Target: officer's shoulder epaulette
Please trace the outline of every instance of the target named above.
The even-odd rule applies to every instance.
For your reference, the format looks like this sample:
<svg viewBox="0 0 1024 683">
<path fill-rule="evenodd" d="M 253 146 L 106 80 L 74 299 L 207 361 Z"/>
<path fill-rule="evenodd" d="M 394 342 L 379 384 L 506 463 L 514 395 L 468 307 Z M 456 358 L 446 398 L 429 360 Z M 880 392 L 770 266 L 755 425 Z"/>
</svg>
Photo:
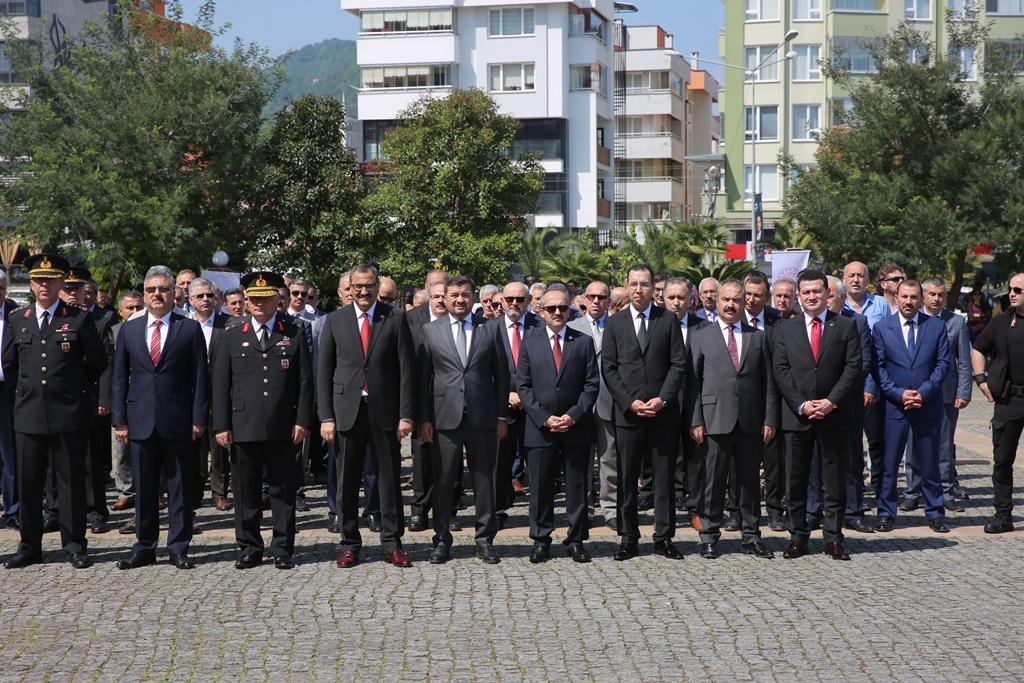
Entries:
<svg viewBox="0 0 1024 683">
<path fill-rule="evenodd" d="M 224 329 L 225 332 L 239 328 L 244 324 L 246 318 L 238 318 L 232 317 L 224 323 Z"/>
<path fill-rule="evenodd" d="M 65 305 L 70 309 L 75 309 L 83 311 L 88 311 L 88 308 L 83 305 L 73 302 L 65 302 Z"/>
<path fill-rule="evenodd" d="M 33 307 L 31 304 L 19 307 L 11 311 L 10 316 L 20 315 L 24 315 L 26 312 L 30 311 Z"/>
</svg>

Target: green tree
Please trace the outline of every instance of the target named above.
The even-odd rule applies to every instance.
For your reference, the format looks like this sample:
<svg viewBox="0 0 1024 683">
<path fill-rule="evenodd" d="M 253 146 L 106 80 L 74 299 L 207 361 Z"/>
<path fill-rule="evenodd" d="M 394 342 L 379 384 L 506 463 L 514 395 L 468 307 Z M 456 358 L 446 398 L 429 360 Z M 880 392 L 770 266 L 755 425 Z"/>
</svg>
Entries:
<svg viewBox="0 0 1024 683">
<path fill-rule="evenodd" d="M 1005 243 L 1019 241 L 1024 210 L 1024 184 L 1020 159 L 1024 157 L 1024 87 L 1013 74 L 1020 67 L 1009 63 L 997 46 L 985 49 L 984 82 L 980 87 L 969 82 L 959 55 L 966 48 L 979 58 L 988 29 L 976 21 L 948 21 L 946 49 L 937 50 L 933 37 L 904 22 L 879 41 L 866 45 L 878 71 L 870 76 L 853 76 L 842 66 L 842 55 L 825 65 L 824 74 L 849 93 L 854 104 L 847 122 L 824 133 L 817 154 L 818 166 L 798 175 L 789 197 L 789 213 L 812 238 L 828 268 L 837 269 L 850 260 L 865 261 L 872 269 L 891 260 L 901 264 L 915 275 L 944 274 L 948 256 L 954 256 L 953 291 L 960 290 L 968 249 L 982 242 Z"/>
<path fill-rule="evenodd" d="M 358 221 L 360 203 L 366 186 L 353 153 L 344 143 L 344 107 L 335 97 L 307 95 L 287 105 L 274 116 L 272 128 L 263 145 L 261 170 L 254 185 L 247 218 L 249 226 L 246 242 L 249 264 L 299 276 L 312 282 L 325 294 L 335 291 L 338 273 L 365 252 L 364 235 Z"/>
<path fill-rule="evenodd" d="M 675 221 L 657 222 L 645 220 L 639 226 L 631 225 L 624 234 L 619 235 L 619 249 L 624 263 L 644 262 L 651 266 L 655 272 L 663 271 L 678 275 L 683 269 L 701 265 L 709 268 L 723 257 L 728 237 L 721 222 L 717 220 Z"/>
<path fill-rule="evenodd" d="M 531 154 L 515 159 L 510 153 L 518 124 L 513 118 L 499 113 L 493 99 L 480 90 L 453 90 L 446 98 L 423 97 L 399 114 L 397 127 L 387 133 L 382 144 L 381 183 L 365 202 L 372 226 L 372 244 L 379 246 L 381 267 L 398 277 L 418 278 L 434 264 L 481 281 L 497 281 L 506 278 L 525 230 L 523 217 L 535 211 L 537 196 L 543 185 L 544 171 Z"/>
<path fill-rule="evenodd" d="M 521 238 L 515 262 L 521 277 L 528 275 L 541 278 L 545 260 L 573 243 L 573 237 L 571 233 L 548 227 L 550 228 L 536 228 L 526 231 Z"/>
<path fill-rule="evenodd" d="M 237 44 L 230 53 L 211 44 L 214 2 L 207 2 L 199 13 L 198 30 L 181 30 L 164 19 L 135 9 L 129 0 L 118 2 L 119 19 L 107 27 L 88 22 L 76 37 L 67 37 L 67 66 L 54 66 L 48 36 L 32 35 L 28 41 L 15 40 L 12 23 L 5 26 L 5 48 L 15 71 L 30 90 L 7 88 L 3 100 L 24 111 L 11 117 L 0 142 L 0 158 L 19 160 L 7 170 L 13 181 L 0 185 L 0 219 L 18 224 L 17 232 L 28 244 L 83 253 L 95 273 L 115 290 L 122 281 L 137 282 L 150 264 L 200 267 L 218 247 L 234 254 L 241 233 L 240 202 L 249 179 L 255 174 L 255 150 L 261 125 L 260 112 L 275 88 L 278 74 L 275 64 L 260 47 Z"/>
<path fill-rule="evenodd" d="M 608 251 L 597 251 L 593 236 L 588 230 L 572 236 L 557 249 L 546 255 L 541 264 L 540 277 L 545 281 L 556 279 L 566 281 L 574 279 L 580 282 L 587 282 L 593 280 L 610 281 L 612 264 Z"/>
</svg>

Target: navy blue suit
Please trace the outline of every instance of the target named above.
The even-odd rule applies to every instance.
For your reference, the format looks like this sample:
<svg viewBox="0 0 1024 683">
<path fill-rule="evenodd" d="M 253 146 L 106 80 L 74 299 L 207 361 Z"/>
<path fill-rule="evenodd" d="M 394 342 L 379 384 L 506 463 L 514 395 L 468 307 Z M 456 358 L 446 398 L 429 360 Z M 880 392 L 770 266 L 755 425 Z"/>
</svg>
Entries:
<svg viewBox="0 0 1024 683">
<path fill-rule="evenodd" d="M 890 316 L 874 325 L 873 334 L 877 358 L 879 387 L 885 399 L 883 464 L 882 481 L 879 488 L 879 515 L 895 518 L 897 501 L 897 472 L 905 450 L 910 428 L 913 428 L 923 491 L 926 503 L 925 512 L 928 520 L 944 516 L 944 506 L 939 469 L 938 449 L 943 417 L 943 382 L 951 367 L 951 356 L 945 323 L 939 318 L 918 314 L 913 323 L 915 341 L 913 353 L 909 350 L 901 329 L 906 322 L 902 315 Z M 904 409 L 902 399 L 905 390 L 916 390 L 923 397 L 923 407 L 909 410 Z"/>
<path fill-rule="evenodd" d="M 564 463 L 566 504 L 569 527 L 565 544 L 584 542 L 589 536 L 587 497 L 590 486 L 590 447 L 596 440 L 596 430 L 592 412 L 600 389 L 600 375 L 591 337 L 582 332 L 565 326 L 560 332 L 561 362 L 556 371 L 548 326 L 537 326 L 533 333 L 524 339 L 519 354 L 517 385 L 526 415 L 524 440 L 531 477 L 530 515 L 531 537 L 535 542 L 549 545 L 554 527 L 554 486 L 560 465 Z M 552 432 L 545 425 L 549 417 L 568 414 L 574 423 L 566 432 Z"/>
<path fill-rule="evenodd" d="M 136 487 L 137 553 L 153 553 L 157 547 L 159 530 L 158 505 L 161 467 L 167 479 L 169 520 L 168 551 L 176 555 L 186 553 L 192 537 L 192 517 L 190 495 L 193 479 L 192 426 L 206 426 L 210 410 L 207 355 L 204 336 L 199 323 L 172 312 L 169 324 L 161 329 L 165 342 L 158 364 L 154 365 L 149 354 L 149 314 L 122 324 L 115 347 L 112 392 L 112 421 L 114 425 L 127 425 Z"/>
</svg>

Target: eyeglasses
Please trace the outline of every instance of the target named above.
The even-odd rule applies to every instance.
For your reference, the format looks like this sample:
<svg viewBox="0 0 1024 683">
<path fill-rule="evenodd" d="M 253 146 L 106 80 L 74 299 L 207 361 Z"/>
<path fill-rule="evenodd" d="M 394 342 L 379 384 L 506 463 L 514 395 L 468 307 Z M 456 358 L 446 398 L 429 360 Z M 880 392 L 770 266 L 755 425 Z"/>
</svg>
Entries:
<svg viewBox="0 0 1024 683">
<path fill-rule="evenodd" d="M 158 292 L 165 293 L 169 292 L 171 288 L 171 285 L 162 285 L 158 286 L 147 286 L 143 289 L 146 293 L 151 294 Z"/>
<path fill-rule="evenodd" d="M 631 282 L 627 284 L 628 288 L 633 290 L 642 289 L 652 289 L 652 284 L 648 282 Z"/>
<path fill-rule="evenodd" d="M 393 297 L 379 296 L 378 298 L 381 302 L 389 304 L 393 303 L 395 301 L 395 297 Z"/>
<path fill-rule="evenodd" d="M 552 305 L 542 307 L 542 310 L 550 314 L 554 314 L 556 311 L 563 314 L 567 312 L 571 308 L 567 305 Z"/>
<path fill-rule="evenodd" d="M 586 294 L 585 297 L 586 298 L 593 301 L 603 301 L 609 298 L 607 295 L 599 294 Z"/>
<path fill-rule="evenodd" d="M 303 297 L 303 298 L 307 296 L 307 293 L 303 291 L 299 290 L 294 290 L 290 292 L 291 296 L 296 297 Z"/>
<path fill-rule="evenodd" d="M 1020 295 L 1024 292 L 1024 288 L 1018 287 L 1010 287 L 1010 291 L 1014 294 L 1016 295 Z"/>
<path fill-rule="evenodd" d="M 191 295 L 193 298 L 200 299 L 215 299 L 215 294 L 211 292 L 208 293 L 199 293 Z"/>
<path fill-rule="evenodd" d="M 130 310 L 134 311 L 141 310 L 144 308 L 143 304 L 139 303 L 140 304 L 126 305 L 122 307 L 126 310 Z"/>
<path fill-rule="evenodd" d="M 883 279 L 883 281 L 895 283 L 901 282 L 907 279 L 906 276 L 893 276 L 888 278 Z"/>
<path fill-rule="evenodd" d="M 352 284 L 351 287 L 353 290 L 360 291 L 372 291 L 376 288 L 376 284 Z"/>
<path fill-rule="evenodd" d="M 526 298 L 525 296 L 521 296 L 515 297 L 511 296 L 503 297 L 506 303 L 518 303 L 520 304 L 525 302 Z"/>
</svg>

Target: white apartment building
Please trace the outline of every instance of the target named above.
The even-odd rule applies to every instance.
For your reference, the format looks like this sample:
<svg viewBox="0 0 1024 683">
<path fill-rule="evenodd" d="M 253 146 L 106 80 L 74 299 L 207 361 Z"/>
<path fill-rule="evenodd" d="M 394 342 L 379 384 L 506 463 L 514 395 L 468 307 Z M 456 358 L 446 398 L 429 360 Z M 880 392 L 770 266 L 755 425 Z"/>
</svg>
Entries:
<svg viewBox="0 0 1024 683">
<path fill-rule="evenodd" d="M 715 150 L 714 137 L 718 134 L 712 107 L 717 101 L 719 85 L 711 75 L 693 67 L 673 46 L 673 36 L 659 26 L 620 26 L 617 32 L 618 54 L 617 75 L 623 94 L 616 93 L 616 134 L 615 145 L 616 183 L 616 227 L 620 229 L 642 221 L 686 221 L 702 213 L 701 193 L 705 182 L 705 165 L 687 161 L 687 157 L 711 155 Z"/>
<path fill-rule="evenodd" d="M 502 112 L 523 122 L 513 152 L 538 151 L 547 176 L 535 215 L 526 218 L 532 226 L 598 230 L 599 242 L 612 230 L 613 162 L 610 146 L 614 130 L 612 95 L 613 46 L 612 29 L 613 0 L 370 0 L 341 0 L 341 8 L 360 17 L 357 56 L 362 73 L 359 104 L 361 140 L 360 161 L 378 159 L 385 130 L 393 126 L 398 113 L 428 92 L 439 96 L 454 88 L 479 88 L 493 96 Z"/>
</svg>

